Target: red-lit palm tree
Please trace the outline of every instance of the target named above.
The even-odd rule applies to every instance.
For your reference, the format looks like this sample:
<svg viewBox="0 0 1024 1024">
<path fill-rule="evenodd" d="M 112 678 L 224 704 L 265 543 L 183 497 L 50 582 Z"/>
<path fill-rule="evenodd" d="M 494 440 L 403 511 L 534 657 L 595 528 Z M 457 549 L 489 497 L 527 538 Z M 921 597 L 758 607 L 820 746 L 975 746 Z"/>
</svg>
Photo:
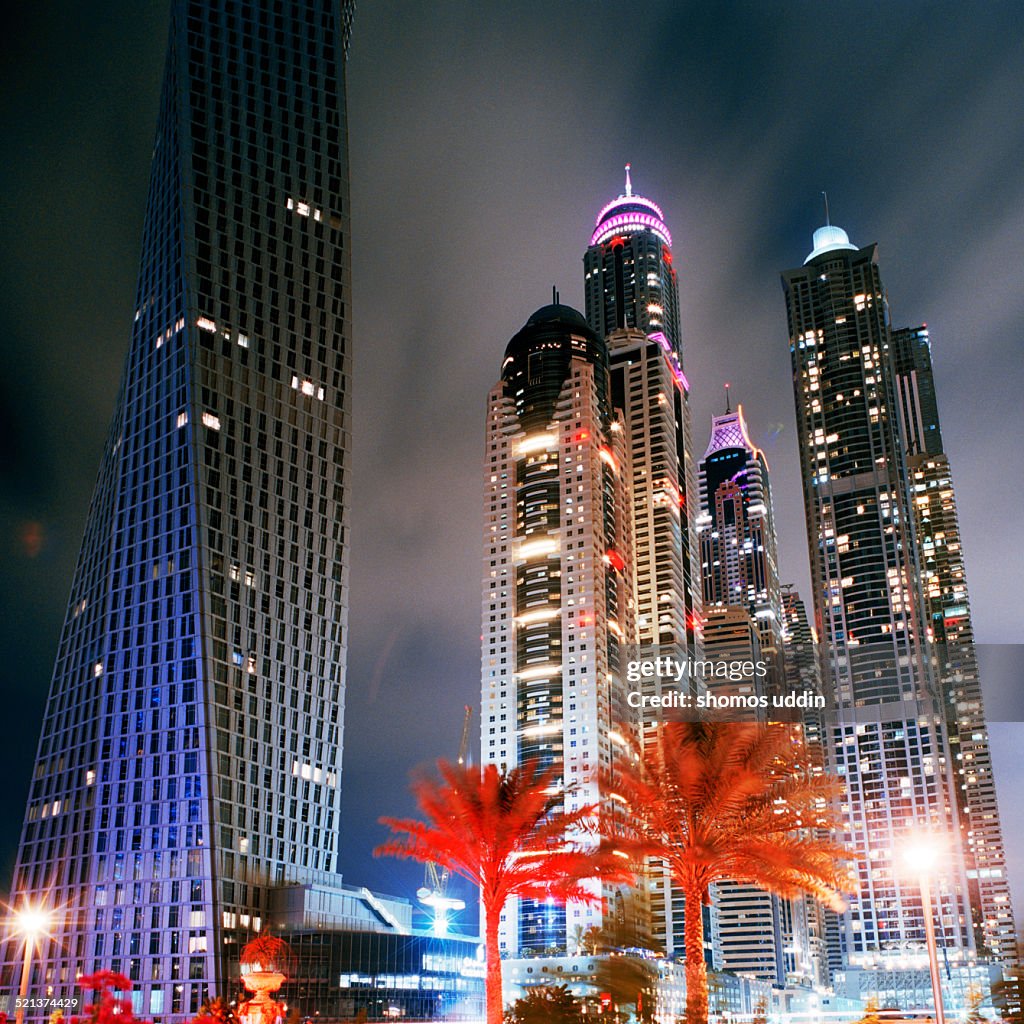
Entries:
<svg viewBox="0 0 1024 1024">
<path fill-rule="evenodd" d="M 629 807 L 629 823 L 620 827 L 619 848 L 663 860 L 685 896 L 684 935 L 688 1024 L 706 1024 L 708 1017 L 708 986 L 705 960 L 702 907 L 710 903 L 710 886 L 725 879 L 745 882 L 787 898 L 806 892 L 837 909 L 842 907 L 841 890 L 846 886 L 848 851 L 825 836 L 837 825 L 831 805 L 837 782 L 811 763 L 798 731 L 789 725 L 704 721 L 661 724 L 654 740 L 620 761 L 605 783 Z"/>
<path fill-rule="evenodd" d="M 501 966 L 498 938 L 499 915 L 509 898 L 571 900 L 594 904 L 601 900 L 587 881 L 599 877 L 612 882 L 633 881 L 627 864 L 593 836 L 598 817 L 594 806 L 563 811 L 564 792 L 557 784 L 557 769 L 541 769 L 533 762 L 502 772 L 496 766 L 466 767 L 439 760 L 440 780 L 424 777 L 412 786 L 425 820 L 380 818 L 397 835 L 377 848 L 375 854 L 436 863 L 479 886 L 486 954 L 486 1024 L 501 1024 L 503 1013 Z"/>
</svg>

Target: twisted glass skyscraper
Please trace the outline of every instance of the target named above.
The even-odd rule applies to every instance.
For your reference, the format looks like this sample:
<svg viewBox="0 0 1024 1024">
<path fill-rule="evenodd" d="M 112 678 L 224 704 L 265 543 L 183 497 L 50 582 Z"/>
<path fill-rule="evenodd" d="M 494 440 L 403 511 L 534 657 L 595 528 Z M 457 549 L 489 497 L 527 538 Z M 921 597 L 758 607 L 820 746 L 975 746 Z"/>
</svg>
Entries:
<svg viewBox="0 0 1024 1024">
<path fill-rule="evenodd" d="M 262 927 L 272 886 L 336 870 L 346 642 L 350 348 L 348 176 L 344 68 L 351 4 L 310 2 L 178 2 L 173 7 L 130 346 L 62 629 L 14 877 L 13 900 L 57 908 L 55 931 L 34 961 L 32 994 L 73 997 L 77 975 L 107 967 L 132 978 L 137 1011 L 159 1020 L 182 1019 L 211 994 L 226 995 L 239 944 Z M 17 949 L 7 948 L 6 986 Z"/>
</svg>

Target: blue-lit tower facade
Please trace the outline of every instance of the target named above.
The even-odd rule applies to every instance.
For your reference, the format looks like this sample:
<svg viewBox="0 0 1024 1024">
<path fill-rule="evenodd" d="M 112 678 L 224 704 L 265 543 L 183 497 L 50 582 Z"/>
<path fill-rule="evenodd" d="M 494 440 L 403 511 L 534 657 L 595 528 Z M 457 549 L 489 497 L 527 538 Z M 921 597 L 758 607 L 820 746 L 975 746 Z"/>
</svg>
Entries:
<svg viewBox="0 0 1024 1024">
<path fill-rule="evenodd" d="M 174 2 L 155 144 L 131 340 L 61 633 L 13 881 L 13 904 L 42 904 L 56 911 L 53 932 L 35 957 L 29 989 L 36 995 L 80 997 L 75 977 L 108 968 L 131 978 L 136 1012 L 159 1022 L 190 1019 L 209 995 L 229 996 L 237 983 L 239 946 L 266 923 L 269 891 L 285 882 L 328 875 L 337 870 L 347 627 L 350 374 L 350 223 L 344 66 L 352 6 L 348 3 L 190 2 Z M 5 987 L 10 988 L 20 948 L 6 946 Z"/>
<path fill-rule="evenodd" d="M 922 830 L 946 842 L 934 884 L 936 929 L 945 961 L 962 976 L 976 956 L 964 857 L 959 837 L 949 740 L 937 682 L 929 661 L 905 451 L 900 432 L 887 296 L 881 278 L 876 245 L 858 249 L 840 228 L 828 224 L 814 232 L 813 249 L 801 267 L 783 272 L 811 567 L 815 627 L 836 712 L 824 726 L 827 766 L 843 778 L 846 790 L 842 805 L 847 841 L 856 852 L 858 886 L 841 918 L 830 956 L 848 993 L 882 992 L 880 980 L 898 978 L 891 996 L 900 1005 L 910 1005 L 927 986 L 923 953 L 907 954 L 925 940 L 920 890 L 913 872 L 902 865 L 901 852 Z"/>
</svg>

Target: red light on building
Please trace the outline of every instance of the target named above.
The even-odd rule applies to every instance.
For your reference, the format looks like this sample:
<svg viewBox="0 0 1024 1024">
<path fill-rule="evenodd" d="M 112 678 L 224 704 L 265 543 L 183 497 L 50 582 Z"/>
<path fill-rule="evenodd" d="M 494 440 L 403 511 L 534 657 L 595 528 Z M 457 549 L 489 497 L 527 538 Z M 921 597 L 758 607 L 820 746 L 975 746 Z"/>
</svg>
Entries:
<svg viewBox="0 0 1024 1024">
<path fill-rule="evenodd" d="M 624 570 L 625 564 L 621 555 L 614 549 L 611 548 L 607 550 L 606 554 L 609 561 L 614 568 L 620 572 Z"/>
</svg>

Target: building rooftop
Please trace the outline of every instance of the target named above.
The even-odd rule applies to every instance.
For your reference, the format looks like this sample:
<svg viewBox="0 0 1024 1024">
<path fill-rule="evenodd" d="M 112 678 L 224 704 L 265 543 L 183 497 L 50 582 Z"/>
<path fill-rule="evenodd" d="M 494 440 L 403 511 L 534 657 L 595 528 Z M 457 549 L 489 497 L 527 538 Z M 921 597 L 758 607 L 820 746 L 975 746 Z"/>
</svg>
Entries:
<svg viewBox="0 0 1024 1024">
<path fill-rule="evenodd" d="M 662 210 L 656 203 L 633 192 L 630 174 L 631 164 L 625 166 L 625 192 L 603 207 L 595 222 L 595 229 L 589 245 L 600 245 L 619 235 L 645 230 L 649 230 L 668 246 L 672 245 L 671 235 L 663 220 Z"/>
<path fill-rule="evenodd" d="M 843 229 L 835 225 L 827 224 L 814 231 L 812 241 L 813 249 L 804 261 L 805 265 L 824 253 L 840 250 L 857 251 L 857 247 L 851 243 L 847 234 Z"/>
</svg>

